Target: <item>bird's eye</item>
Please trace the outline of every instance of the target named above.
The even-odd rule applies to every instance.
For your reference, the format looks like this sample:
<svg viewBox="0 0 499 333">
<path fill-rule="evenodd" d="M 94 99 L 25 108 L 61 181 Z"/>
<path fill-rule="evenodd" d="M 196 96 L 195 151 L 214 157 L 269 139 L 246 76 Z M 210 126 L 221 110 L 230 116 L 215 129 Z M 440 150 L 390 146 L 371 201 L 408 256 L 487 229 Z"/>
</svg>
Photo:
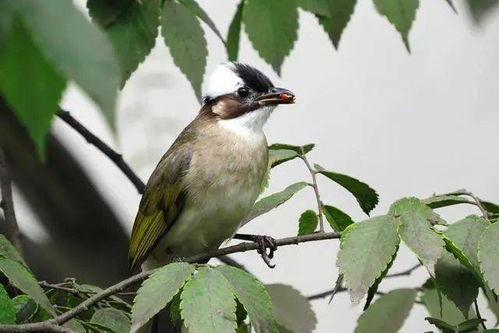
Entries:
<svg viewBox="0 0 499 333">
<path fill-rule="evenodd" d="M 240 97 L 245 98 L 249 95 L 249 89 L 245 87 L 242 87 L 238 89 L 237 92 Z"/>
</svg>

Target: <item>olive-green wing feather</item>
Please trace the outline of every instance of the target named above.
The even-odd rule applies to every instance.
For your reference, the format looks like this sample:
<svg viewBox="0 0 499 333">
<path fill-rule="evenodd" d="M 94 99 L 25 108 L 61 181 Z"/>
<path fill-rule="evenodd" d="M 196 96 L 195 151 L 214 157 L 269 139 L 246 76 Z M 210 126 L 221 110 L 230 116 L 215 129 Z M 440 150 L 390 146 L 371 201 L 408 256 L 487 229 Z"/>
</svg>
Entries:
<svg viewBox="0 0 499 333">
<path fill-rule="evenodd" d="M 185 185 L 184 176 L 188 170 L 192 154 L 189 144 L 184 142 L 180 136 L 177 141 L 162 158 L 148 181 L 134 224 L 131 237 L 129 251 L 129 262 L 130 272 L 134 272 L 140 266 L 162 237 L 171 227 L 180 214 L 185 202 Z"/>
</svg>

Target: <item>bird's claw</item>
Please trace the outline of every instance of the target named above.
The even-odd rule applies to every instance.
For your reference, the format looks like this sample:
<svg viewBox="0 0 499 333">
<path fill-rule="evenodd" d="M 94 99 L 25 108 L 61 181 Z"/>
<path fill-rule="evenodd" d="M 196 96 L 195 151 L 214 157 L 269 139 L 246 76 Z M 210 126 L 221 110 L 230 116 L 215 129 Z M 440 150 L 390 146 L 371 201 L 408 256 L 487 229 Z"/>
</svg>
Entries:
<svg viewBox="0 0 499 333">
<path fill-rule="evenodd" d="M 275 239 L 269 236 L 261 235 L 255 235 L 253 241 L 259 245 L 257 251 L 261 256 L 263 260 L 269 268 L 274 268 L 276 264 L 271 264 L 271 260 L 274 256 L 274 253 L 277 249 L 277 245 Z"/>
</svg>

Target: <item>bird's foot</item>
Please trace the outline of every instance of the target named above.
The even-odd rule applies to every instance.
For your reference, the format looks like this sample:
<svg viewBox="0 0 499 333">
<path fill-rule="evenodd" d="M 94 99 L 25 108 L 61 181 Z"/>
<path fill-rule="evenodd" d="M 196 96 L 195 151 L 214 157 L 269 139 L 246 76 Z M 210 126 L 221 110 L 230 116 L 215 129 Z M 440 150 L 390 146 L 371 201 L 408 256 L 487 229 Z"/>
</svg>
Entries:
<svg viewBox="0 0 499 333">
<path fill-rule="evenodd" d="M 269 236 L 263 235 L 254 235 L 240 234 L 236 234 L 233 238 L 252 241 L 258 244 L 258 248 L 257 251 L 261 256 L 266 265 L 270 268 L 274 268 L 276 265 L 271 263 L 271 259 L 274 257 L 274 253 L 277 249 L 277 244 L 275 239 Z"/>
</svg>

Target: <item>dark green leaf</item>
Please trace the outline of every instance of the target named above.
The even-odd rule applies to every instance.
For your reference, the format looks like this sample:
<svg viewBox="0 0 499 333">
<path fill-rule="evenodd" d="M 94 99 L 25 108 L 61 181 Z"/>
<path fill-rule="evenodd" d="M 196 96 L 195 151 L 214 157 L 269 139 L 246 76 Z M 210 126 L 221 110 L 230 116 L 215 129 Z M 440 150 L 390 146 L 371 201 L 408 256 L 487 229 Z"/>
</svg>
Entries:
<svg viewBox="0 0 499 333">
<path fill-rule="evenodd" d="M 175 327 L 181 327 L 182 320 L 181 316 L 180 305 L 181 297 L 180 299 L 181 292 L 176 295 L 175 295 L 169 305 L 169 309 L 170 317 Z"/>
<path fill-rule="evenodd" d="M 315 144 L 308 144 L 301 146 L 296 146 L 287 144 L 275 143 L 268 147 L 270 151 L 271 150 L 290 150 L 294 151 L 298 154 L 306 154 L 312 150 L 315 146 Z"/>
<path fill-rule="evenodd" d="M 15 0 L 16 7 L 22 16 L 26 25 L 32 33 L 34 40 L 38 42 L 43 52 L 51 62 L 55 66 L 69 78 L 77 83 L 100 107 L 110 124 L 114 127 L 115 105 L 120 79 L 118 66 L 111 43 L 107 39 L 104 33 L 86 19 L 83 13 L 74 6 L 72 1 L 45 1 Z"/>
<path fill-rule="evenodd" d="M 278 323 L 282 325 L 292 332 L 297 333 L 305 333 L 312 332 L 317 324 L 317 320 L 315 314 L 309 301 L 306 297 L 302 295 L 299 291 L 288 285 L 280 284 L 271 284 L 266 286 L 267 290 L 272 300 L 273 314 Z"/>
<path fill-rule="evenodd" d="M 6 39 L 6 43 L 0 52 L 0 68 L 2 68 L 2 75 L 0 75 L 0 90 L 8 103 L 12 108 L 17 117 L 24 126 L 33 141 L 40 156 L 43 157 L 45 153 L 45 139 L 50 129 L 51 121 L 58 108 L 58 104 L 65 86 L 65 81 L 45 58 L 36 45 L 29 33 L 22 24 L 20 20 L 16 20 Z M 22 79 L 19 78 L 22 72 Z"/>
<path fill-rule="evenodd" d="M 317 213 L 312 210 L 308 210 L 304 212 L 300 215 L 299 222 L 299 226 L 298 235 L 305 235 L 313 233 L 316 229 L 318 225 L 318 220 Z"/>
<path fill-rule="evenodd" d="M 445 243 L 445 247 L 448 252 L 452 254 L 455 258 L 473 274 L 475 278 L 481 285 L 481 286 L 485 286 L 485 282 L 484 282 L 479 270 L 473 265 L 469 259 L 459 247 L 445 235 L 441 235 Z"/>
<path fill-rule="evenodd" d="M 468 320 L 459 324 L 458 327 L 458 331 L 461 333 L 469 332 L 475 330 L 481 323 L 485 321 L 484 319 L 473 318 L 473 319 Z"/>
<path fill-rule="evenodd" d="M 34 317 L 38 310 L 38 306 L 29 296 L 25 295 L 20 295 L 13 298 L 13 304 L 15 309 L 16 317 L 16 323 L 20 324 L 28 322 Z"/>
<path fill-rule="evenodd" d="M 494 290 L 498 295 L 499 291 L 499 223 L 493 223 L 485 229 L 479 241 L 478 256 L 482 273 L 490 288 Z"/>
<path fill-rule="evenodd" d="M 12 5 L 9 1 L 0 1 L 0 51 L 5 42 L 5 37 L 9 34 L 12 24 L 15 20 L 15 13 L 14 9 Z"/>
<path fill-rule="evenodd" d="M 375 332 L 394 333 L 399 331 L 413 306 L 417 292 L 415 289 L 396 289 L 382 296 L 371 305 L 359 318 L 355 333 L 371 333 Z"/>
<path fill-rule="evenodd" d="M 336 49 L 338 48 L 341 36 L 349 21 L 354 10 L 356 4 L 356 0 L 328 0 L 328 15 L 324 16 L 317 16 L 320 24 L 328 35 L 331 41 Z"/>
<path fill-rule="evenodd" d="M 15 324 L 16 322 L 16 315 L 15 308 L 14 304 L 12 300 L 9 296 L 3 285 L 0 284 L 0 324 Z"/>
<path fill-rule="evenodd" d="M 282 149 L 278 150 L 269 150 L 269 167 L 272 168 L 283 163 L 294 159 L 300 156 L 299 155 L 299 154 L 292 150 Z"/>
<path fill-rule="evenodd" d="M 434 267 L 437 261 L 441 256 L 443 252 L 443 247 L 445 244 L 441 237 L 433 230 L 432 223 L 439 219 L 438 215 L 433 212 L 429 207 L 416 198 L 404 198 L 394 203 L 390 208 L 390 214 L 396 217 L 400 222 L 399 233 L 402 239 L 405 243 L 418 257 L 427 268 L 432 276 L 434 275 Z"/>
<path fill-rule="evenodd" d="M 374 209 L 378 202 L 378 195 L 375 190 L 368 185 L 352 177 L 342 174 L 326 170 L 320 166 L 316 164 L 315 167 L 318 172 L 323 175 L 337 183 L 343 187 L 351 193 L 357 200 L 360 206 L 365 213 L 368 214 Z"/>
<path fill-rule="evenodd" d="M 338 256 L 337 263 L 340 273 L 344 275 L 344 282 L 349 291 L 352 302 L 357 303 L 364 297 L 370 287 L 382 273 L 391 261 L 399 243 L 399 238 L 397 234 L 397 224 L 395 220 L 392 216 L 386 215 L 372 218 L 368 220 L 354 224 L 355 228 L 347 228 L 347 232 L 343 233 L 341 239 L 341 246 Z"/>
<path fill-rule="evenodd" d="M 282 191 L 273 194 L 261 199 L 257 202 L 255 204 L 251 211 L 248 215 L 243 221 L 243 225 L 253 219 L 268 212 L 273 209 L 279 206 L 290 199 L 293 195 L 308 185 L 304 182 L 300 182 L 291 185 Z"/>
<path fill-rule="evenodd" d="M 114 47 L 115 53 L 121 66 L 121 86 L 123 87 L 125 83 L 138 66 L 150 52 L 154 45 L 158 34 L 159 18 L 159 0 L 148 0 L 140 2 L 135 0 L 112 1 L 92 0 L 88 0 L 87 5 L 90 14 L 93 20 L 97 22 L 105 31 Z"/>
<path fill-rule="evenodd" d="M 229 27 L 226 44 L 228 56 L 228 61 L 235 61 L 238 59 L 239 45 L 241 31 L 242 17 L 243 10 L 244 6 L 244 0 L 241 0 L 237 7 L 236 11 L 233 17 Z"/>
<path fill-rule="evenodd" d="M 225 266 L 217 266 L 216 269 L 223 274 L 230 284 L 232 291 L 243 306 L 248 314 L 252 328 L 258 333 L 265 333 L 272 332 L 272 328 L 274 327 L 274 319 L 272 313 L 272 305 L 270 297 L 264 285 L 253 276 L 250 274 L 240 269 L 230 266 L 223 265 Z"/>
<path fill-rule="evenodd" d="M 193 277 L 186 283 L 181 295 L 181 301 L 180 305 L 182 318 L 189 332 L 196 333 L 215 333 L 234 332 L 237 326 L 235 311 L 236 311 L 236 303 L 231 288 L 227 288 L 228 282 L 224 276 L 220 271 L 207 267 L 201 267 Z"/>
<path fill-rule="evenodd" d="M 26 294 L 52 315 L 55 315 L 55 311 L 37 281 L 29 270 L 25 266 L 18 262 L 2 256 L 0 256 L 0 270 L 9 280 L 12 285 Z"/>
<path fill-rule="evenodd" d="M 83 325 L 78 320 L 74 319 L 72 319 L 65 323 L 63 326 L 70 329 L 72 333 L 86 333 L 87 331 Z"/>
<path fill-rule="evenodd" d="M 12 244 L 4 235 L 0 234 L 0 255 L 12 260 L 17 261 L 22 264 L 26 266 L 26 265 L 22 257 Z"/>
<path fill-rule="evenodd" d="M 175 64 L 186 76 L 193 88 L 198 99 L 201 100 L 201 87 L 205 70 L 207 53 L 208 54 L 206 41 L 204 36 L 204 32 L 198 20 L 191 10 L 176 2 L 172 1 L 166 1 L 163 6 L 161 19 L 162 33 L 165 42 L 169 49 Z"/>
<path fill-rule="evenodd" d="M 435 325 L 435 326 L 443 331 L 443 333 L 452 333 L 456 331 L 456 327 L 447 323 L 444 321 L 438 318 L 426 317 L 425 320 L 426 320 L 431 324 Z"/>
<path fill-rule="evenodd" d="M 375 5 L 380 14 L 386 16 L 388 20 L 392 23 L 399 32 L 406 47 L 410 53 L 410 49 L 408 35 L 416 15 L 416 12 L 419 6 L 419 0 L 374 0 Z"/>
<path fill-rule="evenodd" d="M 298 6 L 305 10 L 317 15 L 324 16 L 328 16 L 330 15 L 329 10 L 329 0 L 296 0 Z"/>
<path fill-rule="evenodd" d="M 480 23 L 484 19 L 496 8 L 499 3 L 497 0 L 467 0 L 466 2 L 468 5 L 469 10 L 476 22 Z"/>
<path fill-rule="evenodd" d="M 440 196 L 433 196 L 429 198 L 422 200 L 423 203 L 427 205 L 431 208 L 434 209 L 439 208 L 446 207 L 459 204 L 470 203 L 469 200 L 460 196 L 454 195 L 442 195 Z"/>
<path fill-rule="evenodd" d="M 195 270 L 194 266 L 184 263 L 172 263 L 162 267 L 152 274 L 148 279 L 143 282 L 136 295 L 132 309 L 132 323 L 131 332 L 135 332 L 170 302 L 175 295 L 189 278 Z"/>
<path fill-rule="evenodd" d="M 219 31 L 215 24 L 203 9 L 199 5 L 195 0 L 179 0 L 183 5 L 192 11 L 194 15 L 195 15 L 205 23 L 217 36 L 225 45 L 225 41 Z"/>
<path fill-rule="evenodd" d="M 482 206 L 487 210 L 490 214 L 499 215 L 499 205 L 495 204 L 491 202 L 483 201 L 481 201 Z"/>
<path fill-rule="evenodd" d="M 101 325 L 111 330 L 115 333 L 128 333 L 130 330 L 130 319 L 123 312 L 113 308 L 102 308 L 104 309 L 99 309 L 95 312 L 90 321 L 92 323 Z"/>
<path fill-rule="evenodd" d="M 499 329 L 487 329 L 482 332 L 484 333 L 499 333 Z"/>
<path fill-rule="evenodd" d="M 327 205 L 324 205 L 322 208 L 327 220 L 334 231 L 339 232 L 344 231 L 350 224 L 354 223 L 350 216 L 339 209 L 335 207 Z"/>
<path fill-rule="evenodd" d="M 437 318 L 442 320 L 453 325 L 457 325 L 466 319 L 462 313 L 455 305 L 455 304 L 448 300 L 446 296 L 441 294 L 439 298 L 439 292 L 434 286 L 426 284 L 423 294 L 421 298 L 427 309 L 431 317 Z"/>
<path fill-rule="evenodd" d="M 298 11 L 294 0 L 246 0 L 243 12 L 243 20 L 248 37 L 254 47 L 265 61 L 270 64 L 280 76 L 281 66 L 285 58 L 291 51 L 297 38 L 298 22 Z"/>
<path fill-rule="evenodd" d="M 373 285 L 369 288 L 367 295 L 366 302 L 364 306 L 364 311 L 368 309 L 378 289 L 379 285 L 381 282 L 385 277 L 392 266 L 398 252 L 399 246 L 397 245 L 395 252 L 392 257 L 391 261 L 390 261 L 385 269 L 382 273 L 376 280 Z"/>
</svg>

